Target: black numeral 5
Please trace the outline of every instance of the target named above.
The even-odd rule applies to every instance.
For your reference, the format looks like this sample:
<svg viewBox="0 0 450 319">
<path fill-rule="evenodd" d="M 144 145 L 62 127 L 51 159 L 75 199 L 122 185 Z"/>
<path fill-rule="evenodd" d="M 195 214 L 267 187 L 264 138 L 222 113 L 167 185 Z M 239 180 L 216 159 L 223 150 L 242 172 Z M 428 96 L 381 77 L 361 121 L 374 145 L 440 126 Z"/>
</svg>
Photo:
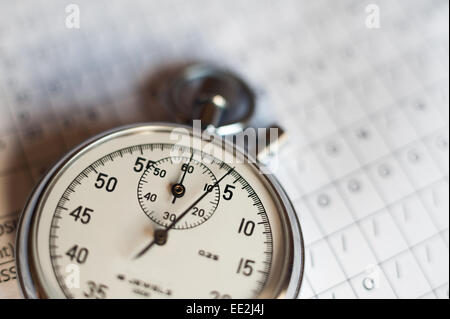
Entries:
<svg viewBox="0 0 450 319">
<path fill-rule="evenodd" d="M 231 200 L 233 196 L 233 194 L 232 190 L 236 188 L 235 186 L 230 185 L 226 185 L 225 189 L 224 190 L 223 198 L 226 200 Z"/>
</svg>

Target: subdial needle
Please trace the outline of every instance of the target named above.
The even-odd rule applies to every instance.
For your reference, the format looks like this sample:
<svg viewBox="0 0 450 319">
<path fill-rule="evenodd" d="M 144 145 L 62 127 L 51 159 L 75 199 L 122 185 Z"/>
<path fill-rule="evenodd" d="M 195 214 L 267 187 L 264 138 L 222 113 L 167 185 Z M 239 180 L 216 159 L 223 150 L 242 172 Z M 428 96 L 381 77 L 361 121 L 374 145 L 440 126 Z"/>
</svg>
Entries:
<svg viewBox="0 0 450 319">
<path fill-rule="evenodd" d="M 177 198 L 184 196 L 184 195 L 186 191 L 185 187 L 183 184 L 187 172 L 188 172 L 190 164 L 192 161 L 194 154 L 194 152 L 192 152 L 191 156 L 187 165 L 185 168 L 184 172 L 181 179 L 179 183 L 174 184 L 171 189 L 172 191 L 173 197 L 172 204 L 174 204 L 175 203 Z"/>
</svg>

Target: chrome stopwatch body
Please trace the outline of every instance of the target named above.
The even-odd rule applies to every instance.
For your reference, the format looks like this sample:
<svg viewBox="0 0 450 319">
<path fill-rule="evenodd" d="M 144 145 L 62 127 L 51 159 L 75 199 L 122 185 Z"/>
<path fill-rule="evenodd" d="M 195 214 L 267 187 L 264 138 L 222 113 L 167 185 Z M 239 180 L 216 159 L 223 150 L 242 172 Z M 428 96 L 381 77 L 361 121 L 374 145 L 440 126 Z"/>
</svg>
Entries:
<svg viewBox="0 0 450 319">
<path fill-rule="evenodd" d="M 17 240 L 17 262 L 20 286 L 24 296 L 28 298 L 291 298 L 297 297 L 301 283 L 303 268 L 303 246 L 300 228 L 294 209 L 281 186 L 272 176 L 260 174 L 259 165 L 230 144 L 226 149 L 220 138 L 206 141 L 194 134 L 191 128 L 167 124 L 143 124 L 115 129 L 95 137 L 73 150 L 51 169 L 34 191 L 28 202 L 21 218 Z M 244 162 L 236 162 L 236 154 L 248 160 Z M 226 162 L 218 154 L 231 156 Z"/>
</svg>

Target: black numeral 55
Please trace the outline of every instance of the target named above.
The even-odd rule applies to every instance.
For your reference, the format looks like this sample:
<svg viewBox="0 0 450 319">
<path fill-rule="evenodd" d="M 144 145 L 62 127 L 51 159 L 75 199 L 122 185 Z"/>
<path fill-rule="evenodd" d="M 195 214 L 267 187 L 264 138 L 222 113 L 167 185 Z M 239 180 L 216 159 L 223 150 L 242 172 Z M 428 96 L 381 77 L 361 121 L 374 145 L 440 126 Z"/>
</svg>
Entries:
<svg viewBox="0 0 450 319">
<path fill-rule="evenodd" d="M 133 168 L 134 171 L 137 172 L 142 172 L 145 167 L 147 169 L 156 162 L 140 157 L 138 157 Z"/>
</svg>

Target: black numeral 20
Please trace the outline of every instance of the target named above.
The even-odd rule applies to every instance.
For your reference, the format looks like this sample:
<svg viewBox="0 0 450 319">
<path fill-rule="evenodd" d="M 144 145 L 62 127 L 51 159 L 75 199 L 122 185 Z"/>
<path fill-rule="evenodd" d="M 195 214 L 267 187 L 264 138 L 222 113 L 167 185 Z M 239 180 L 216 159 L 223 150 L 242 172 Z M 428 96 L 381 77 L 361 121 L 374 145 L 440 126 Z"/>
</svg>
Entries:
<svg viewBox="0 0 450 319">
<path fill-rule="evenodd" d="M 197 207 L 193 207 L 192 211 L 193 209 L 192 215 L 202 217 L 206 216 L 205 215 L 205 211 L 204 209 L 200 209 Z"/>
</svg>

